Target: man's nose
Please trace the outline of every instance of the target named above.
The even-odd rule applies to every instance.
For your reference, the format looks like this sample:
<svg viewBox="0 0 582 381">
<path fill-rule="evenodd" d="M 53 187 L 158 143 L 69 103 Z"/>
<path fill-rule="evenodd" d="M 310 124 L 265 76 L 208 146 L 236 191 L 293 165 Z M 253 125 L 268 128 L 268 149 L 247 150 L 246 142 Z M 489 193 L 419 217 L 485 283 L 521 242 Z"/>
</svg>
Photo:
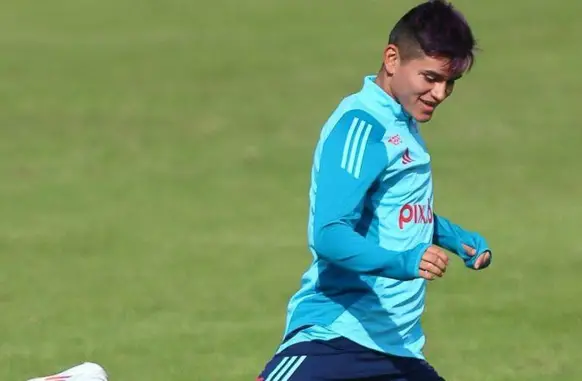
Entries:
<svg viewBox="0 0 582 381">
<path fill-rule="evenodd" d="M 431 94 L 435 101 L 439 102 L 439 103 L 443 101 L 446 98 L 447 94 L 447 86 L 446 82 L 438 82 L 440 83 L 436 83 L 431 92 Z"/>
</svg>

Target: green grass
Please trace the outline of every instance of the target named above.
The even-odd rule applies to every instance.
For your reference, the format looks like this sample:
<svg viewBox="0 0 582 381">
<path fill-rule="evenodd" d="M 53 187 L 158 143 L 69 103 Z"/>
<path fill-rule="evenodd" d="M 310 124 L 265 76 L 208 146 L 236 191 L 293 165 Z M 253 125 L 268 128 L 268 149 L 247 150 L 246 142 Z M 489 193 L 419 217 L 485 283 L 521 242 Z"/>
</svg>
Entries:
<svg viewBox="0 0 582 381">
<path fill-rule="evenodd" d="M 252 380 L 270 357 L 282 333 L 286 304 L 310 258 L 305 243 L 310 158 L 321 125 L 341 97 L 360 88 L 363 75 L 375 72 L 390 27 L 414 1 L 330 0 L 309 1 L 61 0 L 46 2 L 22 0 L 3 4 L 0 14 L 0 70 L 4 73 L 0 86 L 0 269 L 0 380 L 23 380 L 87 360 L 104 364 L 113 380 Z M 486 235 L 495 250 L 495 264 L 483 274 L 467 271 L 456 260 L 444 280 L 430 285 L 424 325 L 428 336 L 427 357 L 448 380 L 519 381 L 546 379 L 581 380 L 579 357 L 582 328 L 578 273 L 582 252 L 578 244 L 581 186 L 578 147 L 582 139 L 577 114 L 582 84 L 578 71 L 581 3 L 521 2 L 459 0 L 458 4 L 472 23 L 483 50 L 472 73 L 460 82 L 454 95 L 424 131 L 434 158 L 437 211 Z"/>
</svg>

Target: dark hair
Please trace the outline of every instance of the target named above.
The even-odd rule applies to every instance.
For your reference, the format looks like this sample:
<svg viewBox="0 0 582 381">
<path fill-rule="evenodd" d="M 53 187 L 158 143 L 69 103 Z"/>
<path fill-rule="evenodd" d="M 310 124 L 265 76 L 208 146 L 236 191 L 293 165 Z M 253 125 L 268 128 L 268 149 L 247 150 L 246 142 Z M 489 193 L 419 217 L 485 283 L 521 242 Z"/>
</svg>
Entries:
<svg viewBox="0 0 582 381">
<path fill-rule="evenodd" d="M 475 57 L 474 53 L 476 42 L 472 32 L 464 16 L 445 0 L 432 0 L 414 7 L 401 18 L 390 33 L 389 44 L 393 44 L 398 47 L 403 60 L 416 58 L 423 53 L 428 56 L 449 59 L 448 69 L 455 72 L 462 72 L 470 70 L 473 65 Z"/>
</svg>

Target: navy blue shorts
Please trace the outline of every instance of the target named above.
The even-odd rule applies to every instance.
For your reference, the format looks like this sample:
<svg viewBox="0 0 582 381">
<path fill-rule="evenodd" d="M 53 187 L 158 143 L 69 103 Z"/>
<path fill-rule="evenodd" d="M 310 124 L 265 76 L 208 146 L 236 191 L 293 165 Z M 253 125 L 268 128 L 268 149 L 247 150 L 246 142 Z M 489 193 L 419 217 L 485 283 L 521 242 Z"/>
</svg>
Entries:
<svg viewBox="0 0 582 381">
<path fill-rule="evenodd" d="M 353 381 L 357 380 L 376 381 L 445 381 L 426 361 L 421 359 L 392 356 L 365 348 L 344 338 L 339 338 L 328 341 L 316 341 L 299 343 L 291 346 L 274 356 L 256 380 L 259 381 Z"/>
</svg>

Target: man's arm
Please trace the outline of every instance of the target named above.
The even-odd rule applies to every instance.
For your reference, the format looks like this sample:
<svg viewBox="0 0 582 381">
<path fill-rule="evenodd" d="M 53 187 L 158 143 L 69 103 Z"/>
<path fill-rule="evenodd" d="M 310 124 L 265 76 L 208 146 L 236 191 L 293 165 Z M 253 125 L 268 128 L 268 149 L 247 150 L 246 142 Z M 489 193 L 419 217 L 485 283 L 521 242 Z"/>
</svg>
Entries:
<svg viewBox="0 0 582 381">
<path fill-rule="evenodd" d="M 370 188 L 382 173 L 388 164 L 386 148 L 382 140 L 384 129 L 372 118 L 362 111 L 356 111 L 345 114 L 331 132 L 322 148 L 316 181 L 317 185 L 315 200 L 313 235 L 315 250 L 320 257 L 340 267 L 359 273 L 388 277 L 403 280 L 418 278 L 421 258 L 431 243 L 419 245 L 408 251 L 393 251 L 387 250 L 358 234 L 354 228 L 361 217 L 366 195 Z"/>
<path fill-rule="evenodd" d="M 434 214 L 434 228 L 433 243 L 458 255 L 464 262 L 467 267 L 474 269 L 481 269 L 489 266 L 492 258 L 492 253 L 485 239 L 478 233 L 466 230 L 444 217 Z M 488 253 L 488 256 L 485 261 L 482 257 Z"/>
</svg>

